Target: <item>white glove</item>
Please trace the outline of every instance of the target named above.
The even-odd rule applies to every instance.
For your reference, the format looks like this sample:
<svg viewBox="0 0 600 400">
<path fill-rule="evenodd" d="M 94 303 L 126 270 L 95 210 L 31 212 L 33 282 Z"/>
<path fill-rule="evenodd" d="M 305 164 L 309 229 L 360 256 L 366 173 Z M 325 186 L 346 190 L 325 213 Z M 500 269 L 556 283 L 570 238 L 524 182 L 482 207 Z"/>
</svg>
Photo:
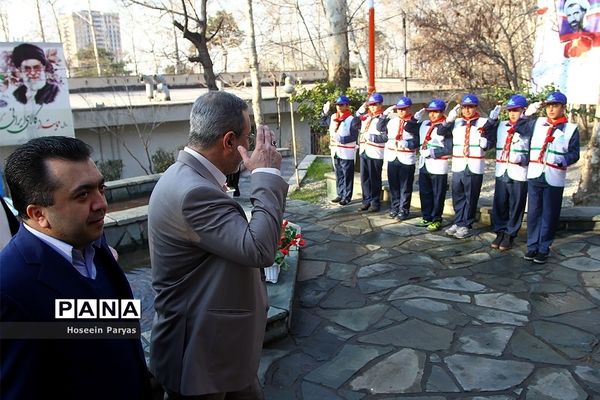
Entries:
<svg viewBox="0 0 600 400">
<path fill-rule="evenodd" d="M 496 105 L 490 112 L 489 115 L 489 119 L 493 120 L 497 120 L 501 111 L 501 107 L 500 105 Z"/>
<path fill-rule="evenodd" d="M 395 108 L 395 106 L 393 105 L 387 108 L 383 111 L 383 115 L 388 116 L 389 114 L 394 112 Z"/>
<path fill-rule="evenodd" d="M 541 108 L 542 102 L 538 101 L 538 102 L 531 103 L 527 108 L 524 114 L 524 115 L 528 117 L 533 115 Z"/>
<path fill-rule="evenodd" d="M 328 114 L 330 109 L 330 101 L 328 101 L 323 105 L 322 112 L 323 110 L 323 114 Z"/>
<path fill-rule="evenodd" d="M 430 158 L 428 157 L 434 158 L 434 149 L 432 148 L 430 149 L 420 149 L 420 155 L 425 158 Z"/>
<path fill-rule="evenodd" d="M 399 141 L 398 144 L 400 148 L 404 148 L 404 149 L 408 147 L 408 142 L 405 140 L 403 139 Z"/>
<path fill-rule="evenodd" d="M 454 122 L 456 119 L 458 115 L 458 109 L 460 108 L 460 104 L 457 104 L 448 114 L 447 118 L 446 119 L 447 122 Z"/>
<path fill-rule="evenodd" d="M 525 160 L 525 156 L 521 154 L 511 152 L 509 155 L 509 160 L 511 163 L 520 164 Z"/>
<path fill-rule="evenodd" d="M 482 149 L 486 149 L 488 144 L 488 140 L 484 137 L 481 137 L 479 140 L 479 145 Z"/>
<path fill-rule="evenodd" d="M 337 133 L 336 133 L 332 135 L 332 139 L 334 143 L 339 143 L 340 141 L 340 135 Z"/>
<path fill-rule="evenodd" d="M 426 108 L 422 108 L 414 114 L 414 117 L 419 123 L 423 121 L 423 117 L 426 110 L 424 109 Z"/>
<path fill-rule="evenodd" d="M 513 144 L 516 143 L 521 140 L 521 137 L 519 133 L 517 132 L 516 132 L 513 134 L 512 141 Z"/>
<path fill-rule="evenodd" d="M 556 155 L 554 158 L 554 164 L 555 164 L 561 167 L 566 167 L 566 161 L 565 157 L 560 155 Z"/>
<path fill-rule="evenodd" d="M 366 103 L 363 103 L 357 111 L 358 114 L 362 114 L 366 113 Z"/>
</svg>

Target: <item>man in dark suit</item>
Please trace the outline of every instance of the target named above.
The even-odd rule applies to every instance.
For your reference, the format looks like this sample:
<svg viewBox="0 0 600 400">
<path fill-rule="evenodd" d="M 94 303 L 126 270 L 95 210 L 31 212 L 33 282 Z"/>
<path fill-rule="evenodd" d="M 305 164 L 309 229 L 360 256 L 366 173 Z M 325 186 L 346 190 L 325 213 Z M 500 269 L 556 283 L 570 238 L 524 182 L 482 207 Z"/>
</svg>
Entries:
<svg viewBox="0 0 600 400">
<path fill-rule="evenodd" d="M 53 136 L 34 139 L 19 147 L 7 158 L 6 175 L 14 205 L 23 221 L 16 236 L 0 253 L 0 320 L 5 327 L 14 327 L 29 323 L 42 339 L 27 339 L 0 332 L 0 397 L 4 400 L 53 398 L 60 399 L 143 399 L 149 396 L 149 377 L 139 339 L 106 339 L 68 338 L 68 332 L 56 339 L 46 340 L 45 329 L 51 337 L 51 325 L 60 321 L 55 319 L 55 299 L 132 299 L 132 293 L 124 274 L 111 254 L 103 234 L 103 222 L 107 207 L 104 191 L 104 179 L 90 157 L 91 149 L 79 139 Z"/>
<path fill-rule="evenodd" d="M 260 268 L 273 264 L 278 244 L 288 186 L 280 175 L 281 155 L 276 151 L 273 132 L 265 125 L 257 128 L 256 147 L 249 157 L 248 151 L 251 129 L 247 103 L 228 92 L 214 91 L 200 96 L 193 105 L 190 117 L 190 133 L 188 145 L 179 154 L 178 159 L 159 180 L 150 198 L 148 215 L 149 240 L 156 313 L 152 332 L 150 368 L 156 378 L 165 388 L 169 399 L 264 399 L 256 374 L 258 369 L 267 318 L 267 295 Z M 242 207 L 227 195 L 225 187 L 226 174 L 236 171 L 242 161 L 251 174 L 252 217 L 249 222 Z"/>
</svg>

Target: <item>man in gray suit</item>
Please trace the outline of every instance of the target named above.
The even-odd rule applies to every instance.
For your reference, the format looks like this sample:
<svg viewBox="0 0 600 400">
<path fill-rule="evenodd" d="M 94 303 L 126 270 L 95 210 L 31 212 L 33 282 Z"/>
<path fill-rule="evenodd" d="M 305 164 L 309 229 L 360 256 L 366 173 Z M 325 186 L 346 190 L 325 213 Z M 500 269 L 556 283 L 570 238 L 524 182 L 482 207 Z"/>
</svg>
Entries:
<svg viewBox="0 0 600 400">
<path fill-rule="evenodd" d="M 149 239 L 156 313 L 152 331 L 150 369 L 172 399 L 263 399 L 264 395 L 256 376 L 263 342 L 268 304 L 267 295 L 260 268 L 273 264 L 278 244 L 288 186 L 280 176 L 281 156 L 276 150 L 273 133 L 267 126 L 257 126 L 256 149 L 248 155 L 251 127 L 247 104 L 236 96 L 225 92 L 212 91 L 196 99 L 191 111 L 189 141 L 175 163 L 166 171 L 157 184 L 150 199 L 148 215 Z M 236 171 L 242 162 L 251 173 L 252 218 L 248 222 L 241 206 L 226 194 L 225 187 L 226 175 Z"/>
</svg>

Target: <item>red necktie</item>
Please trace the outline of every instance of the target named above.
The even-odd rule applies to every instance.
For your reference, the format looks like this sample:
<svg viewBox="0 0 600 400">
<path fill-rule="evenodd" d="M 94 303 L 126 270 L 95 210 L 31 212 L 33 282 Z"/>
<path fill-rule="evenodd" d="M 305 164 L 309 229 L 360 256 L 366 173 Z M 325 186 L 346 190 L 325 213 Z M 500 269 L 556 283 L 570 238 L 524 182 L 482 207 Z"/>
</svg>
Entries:
<svg viewBox="0 0 600 400">
<path fill-rule="evenodd" d="M 472 118 L 468 120 L 464 120 L 466 123 L 465 136 L 463 148 L 463 155 L 468 158 L 470 149 L 469 150 L 470 142 L 470 130 L 472 121 L 476 121 L 479 117 L 478 113 L 475 113 L 475 114 Z"/>
<path fill-rule="evenodd" d="M 546 123 L 550 125 L 546 134 L 546 136 L 539 155 L 538 160 L 539 163 L 543 163 L 545 154 L 548 144 L 552 142 L 554 138 L 552 135 L 557 126 L 564 123 L 568 123 L 568 119 L 564 116 L 553 121 L 547 119 Z"/>
<path fill-rule="evenodd" d="M 515 131 L 515 126 L 516 124 L 509 121 L 510 128 L 507 131 L 507 135 L 503 148 L 500 158 L 500 161 L 504 160 L 508 161 L 513 136 L 516 130 Z"/>
<path fill-rule="evenodd" d="M 421 149 L 427 149 L 427 145 L 428 143 L 431 139 L 431 135 L 433 130 L 435 126 L 445 121 L 445 117 L 442 117 L 437 120 L 433 121 L 430 121 L 430 125 L 425 138 L 422 145 Z"/>
<path fill-rule="evenodd" d="M 397 134 L 395 139 L 398 141 L 403 139 L 403 133 L 406 122 L 408 120 L 413 116 L 410 115 L 406 117 L 405 117 L 400 120 Z"/>
</svg>

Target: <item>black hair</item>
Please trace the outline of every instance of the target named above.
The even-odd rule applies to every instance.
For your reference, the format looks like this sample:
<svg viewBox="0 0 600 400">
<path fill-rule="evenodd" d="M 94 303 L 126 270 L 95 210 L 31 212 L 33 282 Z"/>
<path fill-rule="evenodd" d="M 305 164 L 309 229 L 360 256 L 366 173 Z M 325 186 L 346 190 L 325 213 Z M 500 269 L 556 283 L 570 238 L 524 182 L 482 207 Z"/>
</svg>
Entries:
<svg viewBox="0 0 600 400">
<path fill-rule="evenodd" d="M 28 219 L 26 210 L 28 205 L 33 204 L 40 206 L 47 207 L 54 204 L 53 193 L 61 184 L 48 173 L 46 161 L 52 159 L 58 159 L 77 162 L 89 160 L 92 151 L 91 147 L 79 139 L 61 136 L 49 136 L 33 139 L 18 147 L 6 160 L 5 174 L 13 203 L 21 218 Z"/>
</svg>

